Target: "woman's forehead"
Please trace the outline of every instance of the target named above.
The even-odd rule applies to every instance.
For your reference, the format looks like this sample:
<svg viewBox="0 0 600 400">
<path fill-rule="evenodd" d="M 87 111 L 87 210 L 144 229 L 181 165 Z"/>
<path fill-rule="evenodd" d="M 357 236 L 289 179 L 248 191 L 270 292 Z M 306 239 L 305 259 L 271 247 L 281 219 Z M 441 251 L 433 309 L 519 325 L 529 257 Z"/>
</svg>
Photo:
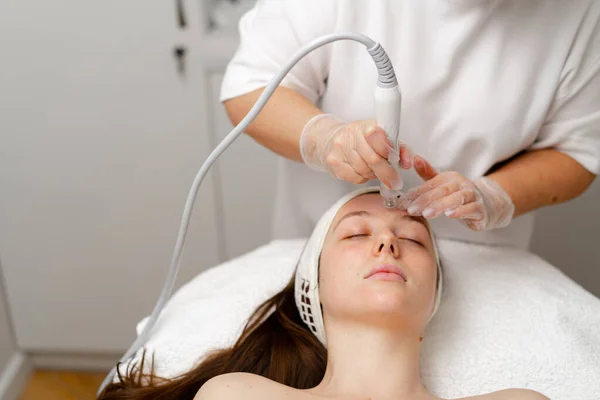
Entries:
<svg viewBox="0 0 600 400">
<path fill-rule="evenodd" d="M 353 198 L 343 205 L 338 212 L 336 217 L 345 212 L 352 211 L 358 208 L 363 208 L 367 207 L 369 211 L 370 210 L 377 210 L 379 207 L 384 208 L 383 202 L 383 198 L 377 193 L 366 193 Z"/>
<path fill-rule="evenodd" d="M 359 195 L 346 203 L 339 209 L 333 221 L 334 226 L 349 213 L 356 213 L 365 211 L 367 213 L 372 215 L 383 216 L 381 217 L 387 216 L 391 218 L 408 215 L 407 211 L 403 209 L 397 208 L 390 209 L 385 207 L 381 196 L 377 193 L 369 193 L 367 194 Z M 425 220 L 421 217 L 412 217 L 412 219 L 425 225 Z"/>
</svg>

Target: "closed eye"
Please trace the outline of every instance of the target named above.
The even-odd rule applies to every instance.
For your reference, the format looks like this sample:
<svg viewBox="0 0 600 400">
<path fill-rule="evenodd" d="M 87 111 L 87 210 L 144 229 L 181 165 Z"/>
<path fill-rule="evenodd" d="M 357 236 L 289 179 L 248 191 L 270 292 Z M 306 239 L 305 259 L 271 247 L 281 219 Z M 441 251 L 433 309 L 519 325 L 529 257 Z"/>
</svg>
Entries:
<svg viewBox="0 0 600 400">
<path fill-rule="evenodd" d="M 347 239 L 352 239 L 362 237 L 366 237 L 370 235 L 366 234 L 353 234 L 355 235 L 351 235 L 344 238 Z"/>
<path fill-rule="evenodd" d="M 426 247 L 419 241 L 414 239 L 408 238 L 399 237 L 398 239 L 401 240 L 408 241 L 421 246 L 424 247 Z"/>
</svg>

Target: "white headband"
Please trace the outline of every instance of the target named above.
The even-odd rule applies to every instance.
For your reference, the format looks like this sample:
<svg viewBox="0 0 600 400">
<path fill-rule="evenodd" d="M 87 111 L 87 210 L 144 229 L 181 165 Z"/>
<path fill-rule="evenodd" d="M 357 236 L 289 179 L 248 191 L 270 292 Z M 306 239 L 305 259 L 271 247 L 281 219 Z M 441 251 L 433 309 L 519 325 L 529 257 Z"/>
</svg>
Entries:
<svg viewBox="0 0 600 400">
<path fill-rule="evenodd" d="M 362 194 L 379 192 L 380 187 L 364 187 L 350 193 L 341 198 L 326 211 L 316 225 L 302 252 L 296 269 L 295 280 L 295 302 L 303 321 L 321 342 L 326 346 L 326 338 L 323 317 L 321 311 L 318 286 L 319 268 L 319 258 L 330 226 L 341 207 L 354 198 Z M 438 272 L 438 284 L 434 308 L 429 320 L 434 316 L 439 306 L 442 289 L 442 271 L 437 247 L 433 233 L 428 226 L 434 250 Z"/>
</svg>

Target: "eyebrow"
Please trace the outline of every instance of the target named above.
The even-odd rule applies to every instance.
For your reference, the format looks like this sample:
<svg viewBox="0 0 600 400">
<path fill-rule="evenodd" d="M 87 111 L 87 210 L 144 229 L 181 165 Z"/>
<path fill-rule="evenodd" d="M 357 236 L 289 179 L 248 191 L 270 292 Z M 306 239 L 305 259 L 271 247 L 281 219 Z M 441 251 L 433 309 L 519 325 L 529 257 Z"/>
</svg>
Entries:
<svg viewBox="0 0 600 400">
<path fill-rule="evenodd" d="M 372 216 L 372 214 L 365 210 L 361 210 L 357 211 L 353 211 L 346 214 L 342 217 L 339 219 L 334 228 L 335 231 L 342 221 L 348 218 L 358 216 Z M 420 224 L 424 226 L 425 225 L 423 221 L 418 217 L 416 216 L 405 215 L 401 218 L 408 219 L 409 219 Z"/>
<path fill-rule="evenodd" d="M 335 226 L 334 231 L 339 226 L 342 221 L 348 218 L 356 216 L 370 216 L 372 215 L 368 212 L 363 210 L 364 211 L 357 211 L 349 212 L 339 219 Z"/>
</svg>

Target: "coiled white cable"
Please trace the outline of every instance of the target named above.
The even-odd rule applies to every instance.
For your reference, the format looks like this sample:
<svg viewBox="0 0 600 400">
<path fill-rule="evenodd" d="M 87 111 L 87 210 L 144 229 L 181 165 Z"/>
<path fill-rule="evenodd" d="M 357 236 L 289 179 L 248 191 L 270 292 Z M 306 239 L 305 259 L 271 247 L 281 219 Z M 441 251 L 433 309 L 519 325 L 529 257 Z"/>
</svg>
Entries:
<svg viewBox="0 0 600 400">
<path fill-rule="evenodd" d="M 317 39 L 300 49 L 293 57 L 269 83 L 255 104 L 244 119 L 237 125 L 209 155 L 197 174 L 194 180 L 185 204 L 178 235 L 168 274 L 163 289 L 150 317 L 143 330 L 118 363 L 123 363 L 133 357 L 146 341 L 164 306 L 170 296 L 176 280 L 192 212 L 199 188 L 208 171 L 221 154 L 244 132 L 247 127 L 257 116 L 286 75 L 301 59 L 314 50 L 322 46 L 338 40 L 351 40 L 359 42 L 366 46 L 375 63 L 378 73 L 377 86 L 381 88 L 394 88 L 398 85 L 390 59 L 380 44 L 360 33 L 334 33 Z M 119 364 L 113 367 L 100 386 L 96 396 L 99 396 L 113 379 Z"/>
</svg>

